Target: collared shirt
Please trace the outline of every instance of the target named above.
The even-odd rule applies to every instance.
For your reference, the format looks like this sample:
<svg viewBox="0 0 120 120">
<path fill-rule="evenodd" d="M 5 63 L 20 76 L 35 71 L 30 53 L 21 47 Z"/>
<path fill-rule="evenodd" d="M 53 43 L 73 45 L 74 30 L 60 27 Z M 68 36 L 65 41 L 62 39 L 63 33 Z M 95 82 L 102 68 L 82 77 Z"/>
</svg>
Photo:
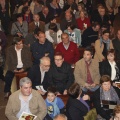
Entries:
<svg viewBox="0 0 120 120">
<path fill-rule="evenodd" d="M 39 22 L 35 22 L 35 24 L 38 28 L 40 24 Z"/>
<path fill-rule="evenodd" d="M 22 68 L 23 66 L 23 64 L 21 58 L 21 50 L 23 49 L 17 50 L 15 46 L 15 50 L 17 54 L 17 59 L 18 61 L 17 68 Z"/>
<path fill-rule="evenodd" d="M 70 43 L 69 41 L 69 44 L 66 45 L 63 43 L 64 48 L 67 50 L 68 50 Z"/>
<path fill-rule="evenodd" d="M 114 62 L 112 63 L 109 61 L 111 68 L 111 80 L 114 80 L 116 76 L 116 71 L 115 67 L 116 63 Z"/>
<path fill-rule="evenodd" d="M 45 74 L 45 70 L 44 72 L 40 66 L 41 78 L 41 84 L 43 82 Z"/>
<path fill-rule="evenodd" d="M 32 97 L 32 93 L 28 96 L 28 100 L 26 101 L 22 98 L 22 94 L 20 92 L 19 97 L 19 98 L 21 102 L 21 106 L 20 110 L 17 114 L 16 117 L 19 118 L 21 116 L 22 112 L 26 112 L 31 114 L 29 107 L 29 102 Z"/>
</svg>

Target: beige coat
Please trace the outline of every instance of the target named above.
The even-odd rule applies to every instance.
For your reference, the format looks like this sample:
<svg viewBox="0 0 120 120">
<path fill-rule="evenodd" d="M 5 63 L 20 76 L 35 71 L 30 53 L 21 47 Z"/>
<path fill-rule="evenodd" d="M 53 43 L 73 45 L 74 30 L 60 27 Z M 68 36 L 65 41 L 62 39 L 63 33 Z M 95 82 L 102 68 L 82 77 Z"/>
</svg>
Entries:
<svg viewBox="0 0 120 120">
<path fill-rule="evenodd" d="M 84 60 L 85 59 L 82 59 L 80 60 L 76 63 L 74 72 L 75 80 L 78 84 L 79 82 L 79 85 L 84 86 L 87 80 L 87 71 L 86 64 Z M 90 65 L 90 72 L 92 79 L 95 84 L 99 84 L 100 78 L 99 69 L 99 65 L 97 61 L 93 59 L 92 60 L 92 61 Z"/>
<path fill-rule="evenodd" d="M 118 14 L 118 8 L 120 5 L 120 0 L 116 0 L 116 5 L 114 9 L 114 14 L 115 16 L 117 12 Z M 111 8 L 112 4 L 112 0 L 106 0 L 105 2 L 106 4 L 106 8 L 107 6 L 108 12 Z"/>
<path fill-rule="evenodd" d="M 104 44 L 102 42 L 102 46 L 100 40 L 98 40 L 100 39 L 96 40 L 95 45 L 95 52 L 94 59 L 95 59 L 100 62 L 103 61 L 104 57 L 105 58 L 102 53 L 104 48 Z M 113 45 L 111 40 L 110 43 L 110 49 L 113 49 Z M 101 47 L 100 48 L 100 46 L 101 46 Z"/>
<path fill-rule="evenodd" d="M 29 100 L 29 105 L 30 111 L 31 113 L 37 116 L 38 117 L 34 120 L 44 120 L 42 119 L 46 116 L 47 112 L 47 108 L 45 103 L 43 99 L 39 93 L 35 90 L 32 90 L 32 97 L 30 101 Z M 18 118 L 16 116 L 19 111 L 20 111 L 21 103 L 19 97 L 20 90 L 17 91 L 10 96 L 6 107 L 5 114 L 9 120 L 18 120 Z"/>
</svg>

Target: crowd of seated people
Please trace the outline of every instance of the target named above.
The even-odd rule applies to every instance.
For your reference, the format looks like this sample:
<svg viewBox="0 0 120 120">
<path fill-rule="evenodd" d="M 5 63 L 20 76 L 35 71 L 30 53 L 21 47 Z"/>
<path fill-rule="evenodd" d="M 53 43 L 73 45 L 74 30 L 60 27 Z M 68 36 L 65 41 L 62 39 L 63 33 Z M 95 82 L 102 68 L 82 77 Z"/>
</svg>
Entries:
<svg viewBox="0 0 120 120">
<path fill-rule="evenodd" d="M 11 86 L 13 78 L 16 73 L 22 74 L 22 73 L 27 71 L 28 83 L 24 84 L 29 84 L 28 91 L 24 92 L 25 86 L 20 83 L 20 93 L 18 97 L 21 101 L 21 108 L 18 110 L 15 106 L 13 109 L 17 109 L 14 114 L 12 108 L 10 108 L 10 103 L 12 103 L 16 94 L 11 95 L 6 108 L 6 116 L 11 120 L 18 118 L 23 111 L 22 108 L 25 100 L 32 104 L 32 98 L 41 99 L 37 96 L 47 96 L 46 102 L 49 108 L 45 107 L 44 114 L 39 116 L 38 114 L 41 110 L 33 110 L 41 106 L 38 101 L 31 108 L 31 104 L 26 104 L 26 112 L 36 114 L 38 120 L 44 119 L 49 120 L 54 119 L 55 116 L 61 113 L 65 113 L 69 120 L 85 119 L 83 118 L 90 110 L 89 104 L 85 100 L 89 100 L 91 106 L 95 108 L 98 115 L 97 120 L 101 119 L 112 120 L 113 114 L 113 109 L 104 108 L 104 102 L 101 106 L 102 101 L 114 102 L 119 105 L 120 103 L 120 98 L 119 94 L 120 88 L 119 86 L 120 78 L 120 27 L 118 23 L 117 34 L 114 33 L 114 26 L 113 28 L 114 19 L 120 12 L 119 10 L 120 4 L 119 0 L 115 0 L 111 2 L 113 0 L 102 0 L 98 3 L 94 1 L 86 0 L 25 0 L 14 2 L 13 8 L 11 9 L 11 28 L 9 29 L 10 14 L 8 9 L 10 8 L 6 0 L 0 0 L 0 18 L 1 22 L 0 27 L 0 74 L 0 79 L 4 79 L 5 83 L 4 89 L 5 95 L 4 97 L 8 99 L 11 92 Z M 68 100 L 66 105 L 57 106 L 57 95 L 67 96 Z M 13 43 L 10 47 L 6 47 L 6 37 L 9 33 L 13 39 Z M 8 66 L 4 69 L 8 72 L 3 75 L 4 66 Z M 64 112 L 60 112 L 64 106 L 66 110 Z M 50 89 L 52 86 L 56 91 Z M 12 113 L 8 113 L 9 109 Z M 14 115 L 10 116 L 10 114 Z"/>
</svg>

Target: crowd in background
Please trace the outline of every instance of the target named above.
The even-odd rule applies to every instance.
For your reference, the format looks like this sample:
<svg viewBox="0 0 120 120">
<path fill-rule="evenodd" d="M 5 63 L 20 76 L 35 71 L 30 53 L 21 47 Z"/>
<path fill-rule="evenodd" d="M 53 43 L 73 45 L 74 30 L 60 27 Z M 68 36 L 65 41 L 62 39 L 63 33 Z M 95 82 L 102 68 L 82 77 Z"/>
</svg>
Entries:
<svg viewBox="0 0 120 120">
<path fill-rule="evenodd" d="M 0 0 L 0 79 L 5 80 L 5 85 L 4 90 L 5 94 L 5 98 L 8 98 L 11 93 L 11 87 L 12 81 L 16 73 L 20 73 L 27 72 L 27 77 L 20 87 L 22 90 L 27 81 L 33 89 L 37 90 L 37 94 L 33 91 L 29 95 L 33 94 L 37 96 L 38 93 L 42 95 L 47 95 L 45 102 L 47 106 L 47 113 L 45 108 L 44 110 L 44 114 L 39 116 L 41 119 L 50 120 L 60 113 L 65 113 L 69 120 L 83 120 L 85 115 L 91 110 L 91 104 L 96 108 L 98 120 L 112 120 L 114 116 L 114 120 L 120 119 L 119 114 L 117 117 L 119 106 L 114 109 L 116 113 L 113 115 L 113 109 L 107 108 L 104 105 L 104 101 L 110 101 L 115 102 L 115 106 L 120 104 L 120 87 L 117 85 L 120 84 L 120 23 L 116 24 L 120 19 L 120 0 Z M 66 106 L 63 102 L 57 95 L 68 95 L 69 97 Z M 8 102 L 6 113 L 7 117 L 12 120 L 11 113 L 8 112 L 11 104 Z M 26 111 L 36 114 L 36 113 L 32 107 L 28 105 Z M 22 111 L 22 109 L 13 108 L 17 111 L 16 117 L 19 118 Z M 12 44 L 10 47 L 6 47 L 9 40 L 8 36 L 12 36 Z M 7 72 L 3 76 L 4 67 Z M 29 96 L 30 100 L 34 96 Z M 88 95 L 89 91 L 93 93 Z M 16 94 L 14 94 L 12 100 Z M 40 105 L 44 108 L 45 106 Z M 21 95 L 16 97 L 21 97 Z M 51 96 L 53 97 L 51 101 Z"/>
</svg>

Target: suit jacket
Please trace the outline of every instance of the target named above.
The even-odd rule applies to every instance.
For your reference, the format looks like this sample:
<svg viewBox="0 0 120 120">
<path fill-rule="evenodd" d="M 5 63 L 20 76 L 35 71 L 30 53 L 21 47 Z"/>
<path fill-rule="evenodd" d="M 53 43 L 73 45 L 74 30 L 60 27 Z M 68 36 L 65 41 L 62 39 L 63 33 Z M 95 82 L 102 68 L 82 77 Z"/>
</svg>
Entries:
<svg viewBox="0 0 120 120">
<path fill-rule="evenodd" d="M 30 23 L 28 29 L 29 27 L 29 33 L 33 33 L 36 27 L 36 26 L 34 21 Z M 45 23 L 41 21 L 39 21 L 39 27 L 42 32 L 45 32 Z"/>
<path fill-rule="evenodd" d="M 50 11 L 46 17 L 44 15 L 42 12 L 37 13 L 39 14 L 40 18 L 41 21 L 45 22 L 45 24 L 49 23 L 52 19 L 53 18 L 53 14 L 50 14 Z"/>
<path fill-rule="evenodd" d="M 96 40 L 95 45 L 95 52 L 94 59 L 95 59 L 100 62 L 103 61 L 104 57 L 105 58 L 102 53 L 104 48 L 104 44 L 102 42 L 102 46 L 100 40 L 98 40 L 100 39 Z M 113 49 L 113 45 L 111 40 L 110 42 L 110 46 L 109 49 Z"/>
<path fill-rule="evenodd" d="M 8 66 L 8 70 L 13 71 L 16 69 L 18 61 L 17 60 L 17 54 L 15 50 L 15 46 L 13 45 L 11 46 L 7 49 L 6 66 L 7 65 Z M 28 47 L 24 45 L 21 51 L 21 58 L 23 65 L 23 69 L 26 70 L 26 69 L 31 67 L 32 63 L 31 55 L 30 51 Z"/>
<path fill-rule="evenodd" d="M 47 113 L 47 108 L 45 102 L 41 96 L 37 91 L 33 90 L 32 91 L 32 97 L 29 102 L 29 108 L 31 113 L 37 116 L 36 120 L 43 120 L 45 116 Z M 19 90 L 15 92 L 14 92 L 9 98 L 6 108 L 5 113 L 8 119 L 11 120 L 18 120 L 18 118 L 16 116 L 17 114 L 20 110 L 21 106 L 21 102 L 19 98 L 20 90 Z"/>
<path fill-rule="evenodd" d="M 87 71 L 86 64 L 84 60 L 85 59 L 82 59 L 80 60 L 76 63 L 74 72 L 75 80 L 79 85 L 84 86 L 87 80 Z M 99 69 L 99 65 L 97 61 L 93 59 L 92 59 L 89 70 L 90 70 L 90 75 L 91 73 L 92 80 L 95 84 L 99 84 L 100 78 Z"/>
<path fill-rule="evenodd" d="M 94 106 L 95 107 L 97 112 L 99 115 L 107 120 L 110 120 L 111 116 L 110 115 L 111 111 L 109 110 L 105 110 L 101 107 L 100 94 L 100 88 L 99 88 L 94 92 L 93 96 L 93 100 Z M 116 92 L 117 93 L 119 98 L 120 98 L 120 90 L 118 88 L 114 88 Z"/>
<path fill-rule="evenodd" d="M 41 76 L 40 65 L 36 65 L 32 66 L 32 67 L 29 71 L 27 76 L 31 79 L 32 83 L 32 88 L 35 89 L 37 88 L 34 86 L 43 85 L 43 88 L 47 91 L 48 86 L 49 88 L 48 81 L 49 81 L 48 74 L 49 73 L 45 72 L 45 76 L 44 77 L 43 82 L 41 82 Z"/>
</svg>

